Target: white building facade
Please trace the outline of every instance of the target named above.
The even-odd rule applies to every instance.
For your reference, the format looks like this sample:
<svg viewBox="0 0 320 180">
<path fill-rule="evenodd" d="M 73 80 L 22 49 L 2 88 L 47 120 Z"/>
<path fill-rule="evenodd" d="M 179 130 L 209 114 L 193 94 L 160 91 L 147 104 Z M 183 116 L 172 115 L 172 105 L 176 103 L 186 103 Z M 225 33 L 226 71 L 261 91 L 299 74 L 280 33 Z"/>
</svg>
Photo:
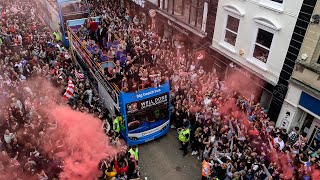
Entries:
<svg viewBox="0 0 320 180">
<path fill-rule="evenodd" d="M 273 85 L 277 84 L 289 45 L 292 35 L 303 0 L 295 0 L 294 4 L 290 0 L 285 0 L 277 2 L 272 0 L 221 0 L 219 3 L 217 14 L 215 31 L 211 47 L 225 54 L 233 60 L 233 61 L 241 66 L 245 67 L 258 74 L 267 82 Z"/>
</svg>

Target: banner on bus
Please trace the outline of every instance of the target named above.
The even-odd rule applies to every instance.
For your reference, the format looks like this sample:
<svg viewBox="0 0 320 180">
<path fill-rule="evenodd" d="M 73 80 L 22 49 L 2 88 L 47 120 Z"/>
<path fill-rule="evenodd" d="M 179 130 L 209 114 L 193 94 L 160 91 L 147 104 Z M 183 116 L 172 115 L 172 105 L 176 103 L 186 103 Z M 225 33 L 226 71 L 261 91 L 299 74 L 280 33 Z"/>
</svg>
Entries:
<svg viewBox="0 0 320 180">
<path fill-rule="evenodd" d="M 165 93 L 154 97 L 142 100 L 135 102 L 129 103 L 126 105 L 127 113 L 127 114 L 131 114 L 142 110 L 153 109 L 151 108 L 162 106 L 160 105 L 168 104 L 169 96 L 168 98 L 169 94 L 167 93 Z"/>
<path fill-rule="evenodd" d="M 169 104 L 169 102 L 170 96 L 169 98 L 170 88 L 169 81 L 167 81 L 167 82 L 157 87 L 153 87 L 138 91 L 139 92 L 129 92 L 131 93 L 120 92 L 120 96 L 119 98 L 121 103 L 120 108 L 122 113 L 125 114 L 129 113 L 130 114 L 136 112 L 140 110 L 147 110 L 154 107 L 163 105 L 164 104 Z"/>
</svg>

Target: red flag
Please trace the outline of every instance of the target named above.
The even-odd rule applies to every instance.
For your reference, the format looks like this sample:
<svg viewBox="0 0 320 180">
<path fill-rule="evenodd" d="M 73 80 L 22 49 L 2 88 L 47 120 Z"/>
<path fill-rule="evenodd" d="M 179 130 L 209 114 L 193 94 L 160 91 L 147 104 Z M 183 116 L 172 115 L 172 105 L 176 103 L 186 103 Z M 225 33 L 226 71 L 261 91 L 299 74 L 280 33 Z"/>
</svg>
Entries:
<svg viewBox="0 0 320 180">
<path fill-rule="evenodd" d="M 76 70 L 75 71 L 75 76 L 79 79 L 84 79 L 84 74 L 79 72 Z"/>
<path fill-rule="evenodd" d="M 71 79 L 70 81 L 69 79 L 68 84 L 68 88 L 67 86 L 66 92 L 65 92 L 63 97 L 67 99 L 71 98 L 74 92 L 74 85 Z"/>
<path fill-rule="evenodd" d="M 205 50 L 199 50 L 201 51 L 197 51 L 194 53 L 194 57 L 196 61 L 198 61 L 202 60 L 206 58 L 206 54 Z"/>
</svg>

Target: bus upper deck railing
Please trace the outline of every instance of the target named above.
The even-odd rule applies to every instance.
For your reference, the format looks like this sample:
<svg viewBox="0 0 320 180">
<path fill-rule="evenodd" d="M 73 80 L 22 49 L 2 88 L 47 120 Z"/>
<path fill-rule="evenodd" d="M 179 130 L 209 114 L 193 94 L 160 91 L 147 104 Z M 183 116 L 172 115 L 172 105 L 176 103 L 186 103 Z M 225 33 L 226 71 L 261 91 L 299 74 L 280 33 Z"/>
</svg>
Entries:
<svg viewBox="0 0 320 180">
<path fill-rule="evenodd" d="M 120 91 L 114 83 L 110 83 L 105 77 L 104 79 L 104 71 L 100 64 L 99 63 L 94 61 L 92 57 L 93 57 L 91 53 L 87 48 L 86 46 L 73 31 L 69 26 L 68 28 L 68 32 L 69 30 L 71 36 L 71 40 L 72 42 L 74 38 L 77 42 L 89 57 L 90 63 L 89 67 L 90 66 L 92 68 L 93 72 L 98 79 L 99 77 L 100 82 L 105 88 L 110 90 L 111 91 L 115 92 L 118 94 Z M 87 61 L 86 63 L 88 63 Z"/>
<path fill-rule="evenodd" d="M 104 70 L 101 65 L 101 64 L 95 61 L 92 54 L 89 50 L 86 45 L 76 34 L 73 30 L 72 28 L 68 27 L 68 30 L 73 38 L 78 42 L 81 47 L 86 53 L 89 56 L 91 65 L 93 70 L 97 72 L 99 77 L 98 77 L 101 81 L 106 83 L 106 88 L 112 88 L 112 90 L 118 94 L 119 94 L 121 90 L 118 86 L 118 85 L 112 82 L 110 82 L 105 78 L 104 74 Z M 146 84 L 140 84 L 137 91 L 143 90 L 149 88 L 146 88 Z M 123 40 L 115 34 L 114 35 L 115 39 L 119 41 L 120 42 Z M 114 65 L 114 62 L 110 62 L 113 63 Z"/>
</svg>

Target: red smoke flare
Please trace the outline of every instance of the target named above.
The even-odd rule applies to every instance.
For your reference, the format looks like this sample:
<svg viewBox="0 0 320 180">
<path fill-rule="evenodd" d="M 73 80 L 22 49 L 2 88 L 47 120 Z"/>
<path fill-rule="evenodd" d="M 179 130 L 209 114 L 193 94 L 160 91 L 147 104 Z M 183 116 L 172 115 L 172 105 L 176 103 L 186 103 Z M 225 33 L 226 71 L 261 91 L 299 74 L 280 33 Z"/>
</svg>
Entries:
<svg viewBox="0 0 320 180">
<path fill-rule="evenodd" d="M 97 170 L 99 162 L 107 157 L 112 157 L 119 151 L 109 145 L 109 140 L 101 128 L 101 121 L 88 114 L 75 111 L 68 107 L 62 106 L 57 106 L 46 110 L 48 113 L 49 118 L 52 122 L 56 120 L 58 124 L 57 131 L 51 131 L 49 135 L 52 140 L 56 141 L 61 140 L 64 142 L 62 147 L 54 155 L 63 160 L 64 164 L 63 172 L 60 175 L 60 179 L 74 179 L 81 180 L 94 179 L 97 174 Z"/>
</svg>

